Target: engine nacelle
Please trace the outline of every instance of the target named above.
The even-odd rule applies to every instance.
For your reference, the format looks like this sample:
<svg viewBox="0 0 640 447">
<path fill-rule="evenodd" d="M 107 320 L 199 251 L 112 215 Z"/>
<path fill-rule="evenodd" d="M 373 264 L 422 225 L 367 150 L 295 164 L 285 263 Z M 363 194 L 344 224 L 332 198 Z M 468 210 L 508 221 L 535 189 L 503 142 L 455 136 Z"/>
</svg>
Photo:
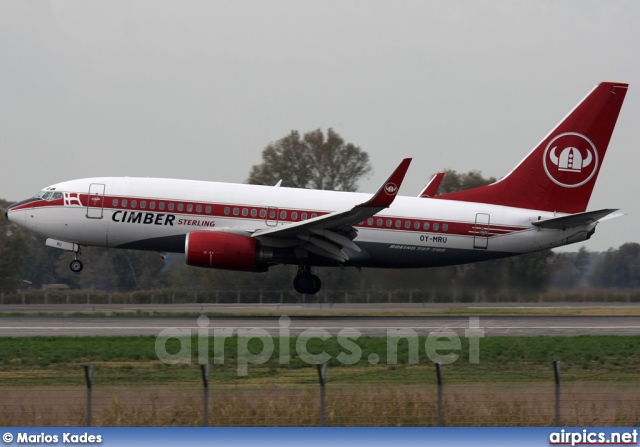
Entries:
<svg viewBox="0 0 640 447">
<path fill-rule="evenodd" d="M 269 251 L 260 247 L 257 240 L 251 237 L 220 231 L 194 231 L 186 235 L 185 247 L 186 263 L 192 266 L 233 270 L 252 271 L 267 271 L 266 263 Z"/>
</svg>

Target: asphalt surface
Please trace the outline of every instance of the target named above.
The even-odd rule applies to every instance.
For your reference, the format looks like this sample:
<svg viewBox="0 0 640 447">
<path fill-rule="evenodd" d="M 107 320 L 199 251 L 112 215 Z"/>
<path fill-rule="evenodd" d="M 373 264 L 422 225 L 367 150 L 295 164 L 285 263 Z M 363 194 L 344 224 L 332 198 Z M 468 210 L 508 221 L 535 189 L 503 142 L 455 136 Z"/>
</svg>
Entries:
<svg viewBox="0 0 640 447">
<path fill-rule="evenodd" d="M 199 304 L 195 303 L 177 304 L 47 304 L 0 304 L 0 313 L 18 312 L 23 313 L 62 312 L 66 313 L 77 312 L 133 312 L 137 311 L 152 312 L 192 313 L 203 312 L 215 312 L 223 314 L 272 314 L 276 315 L 315 314 L 323 315 L 332 314 L 367 314 L 376 313 L 385 314 L 419 312 L 440 312 L 452 309 L 565 309 L 588 308 L 608 308 L 612 309 L 639 308 L 640 304 L 636 303 L 570 302 L 561 302 L 557 303 L 423 303 L 373 303 L 369 304 L 359 303 L 345 303 L 275 304 L 217 304 L 207 303 Z"/>
<path fill-rule="evenodd" d="M 332 316 L 296 317 L 190 317 L 29 317 L 0 317 L 0 336 L 108 336 L 176 334 L 176 330 L 189 331 L 194 335 L 203 334 L 214 335 L 223 328 L 233 329 L 232 334 L 251 336 L 262 334 L 262 330 L 274 336 L 283 335 L 299 336 L 302 332 L 310 336 L 323 334 L 322 329 L 334 335 L 344 330 L 355 330 L 362 335 L 383 336 L 394 333 L 399 330 L 414 331 L 419 335 L 426 335 L 434 331 L 453 330 L 461 336 L 472 334 L 487 337 L 491 336 L 584 335 L 640 335 L 640 317 L 626 316 L 530 317 L 413 317 L 393 316 L 371 317 L 338 317 Z"/>
</svg>

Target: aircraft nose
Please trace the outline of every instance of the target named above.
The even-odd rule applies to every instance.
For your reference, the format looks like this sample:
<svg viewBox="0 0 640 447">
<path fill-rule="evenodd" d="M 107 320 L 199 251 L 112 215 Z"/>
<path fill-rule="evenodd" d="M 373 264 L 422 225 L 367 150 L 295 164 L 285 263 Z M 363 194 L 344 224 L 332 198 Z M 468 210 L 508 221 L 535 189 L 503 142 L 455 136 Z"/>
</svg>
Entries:
<svg viewBox="0 0 640 447">
<path fill-rule="evenodd" d="M 15 204 L 14 204 L 7 206 L 5 209 L 5 213 L 4 213 L 6 218 L 8 219 L 6 220 L 10 220 L 8 215 L 9 211 Z"/>
<path fill-rule="evenodd" d="M 9 206 L 5 209 L 5 216 L 8 220 L 12 221 L 11 216 L 10 218 L 9 213 L 10 211 L 15 209 L 16 210 L 21 208 L 22 206 L 35 201 L 39 199 L 36 198 L 32 198 L 18 202 L 15 203 Z M 17 213 L 18 215 L 22 215 L 25 213 Z M 19 223 L 19 221 L 14 221 L 14 223 Z M 15 213 L 12 213 L 15 218 Z"/>
</svg>

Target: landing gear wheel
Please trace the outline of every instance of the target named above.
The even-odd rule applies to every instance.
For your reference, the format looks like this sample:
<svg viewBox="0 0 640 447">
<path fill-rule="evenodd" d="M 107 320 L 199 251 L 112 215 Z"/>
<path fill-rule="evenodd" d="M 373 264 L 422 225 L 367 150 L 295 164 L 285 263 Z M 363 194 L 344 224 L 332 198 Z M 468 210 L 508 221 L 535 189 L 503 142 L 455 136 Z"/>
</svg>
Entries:
<svg viewBox="0 0 640 447">
<path fill-rule="evenodd" d="M 316 294 L 320 290 L 321 286 L 321 281 L 319 277 L 308 272 L 303 273 L 299 274 L 294 278 L 293 284 L 296 291 L 302 294 L 311 295 Z"/>
<path fill-rule="evenodd" d="M 313 274 L 311 274 L 312 279 L 314 283 L 314 287 L 312 290 L 311 294 L 316 294 L 321 289 L 322 283 L 319 277 Z"/>
<path fill-rule="evenodd" d="M 83 263 L 79 260 L 75 259 L 77 260 L 73 260 L 70 264 L 70 269 L 75 273 L 79 273 L 83 268 Z"/>
</svg>

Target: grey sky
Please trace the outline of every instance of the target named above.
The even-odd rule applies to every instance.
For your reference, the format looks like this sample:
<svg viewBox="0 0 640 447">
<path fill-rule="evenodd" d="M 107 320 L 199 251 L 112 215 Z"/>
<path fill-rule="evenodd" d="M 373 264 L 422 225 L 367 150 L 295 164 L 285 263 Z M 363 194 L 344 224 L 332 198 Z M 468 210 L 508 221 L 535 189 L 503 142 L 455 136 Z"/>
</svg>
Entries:
<svg viewBox="0 0 640 447">
<path fill-rule="evenodd" d="M 130 1 L 86 1 L 0 0 L 0 149 L 3 156 L 0 197 L 17 200 L 30 196 L 46 185 L 65 180 L 102 175 L 164 177 L 243 182 L 266 145 L 295 129 L 302 132 L 331 127 L 370 154 L 375 173 L 360 185 L 360 191 L 373 192 L 403 157 L 415 158 L 400 194 L 416 195 L 434 172 L 447 167 L 463 172 L 478 168 L 486 177 L 506 175 L 599 81 L 621 81 L 631 85 L 589 208 L 619 207 L 629 215 L 601 224 L 593 239 L 583 244 L 592 251 L 640 241 L 636 228 L 640 212 L 637 147 L 640 140 L 640 60 L 637 47 L 640 40 L 640 2 L 634 1 L 306 1 Z"/>
</svg>

